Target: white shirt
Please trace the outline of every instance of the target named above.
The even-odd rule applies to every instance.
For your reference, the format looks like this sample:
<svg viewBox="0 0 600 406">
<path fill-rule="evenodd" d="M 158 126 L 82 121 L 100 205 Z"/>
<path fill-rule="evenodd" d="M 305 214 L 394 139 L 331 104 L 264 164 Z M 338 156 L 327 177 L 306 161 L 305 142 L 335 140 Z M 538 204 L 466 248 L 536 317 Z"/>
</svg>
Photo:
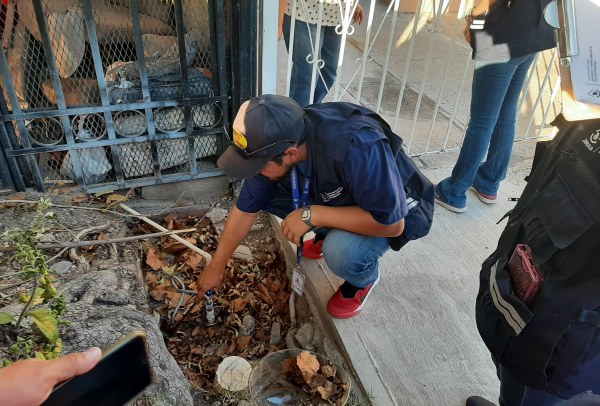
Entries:
<svg viewBox="0 0 600 406">
<path fill-rule="evenodd" d="M 322 26 L 336 26 L 342 24 L 342 17 L 348 2 L 348 0 L 323 0 Z M 320 0 L 296 0 L 297 20 L 313 24 L 318 24 L 319 9 L 320 5 Z M 294 0 L 287 0 L 286 14 L 292 17 L 292 10 L 291 10 Z M 351 8 L 354 4 L 354 0 L 351 0 Z M 352 7 L 349 12 L 352 13 Z"/>
</svg>

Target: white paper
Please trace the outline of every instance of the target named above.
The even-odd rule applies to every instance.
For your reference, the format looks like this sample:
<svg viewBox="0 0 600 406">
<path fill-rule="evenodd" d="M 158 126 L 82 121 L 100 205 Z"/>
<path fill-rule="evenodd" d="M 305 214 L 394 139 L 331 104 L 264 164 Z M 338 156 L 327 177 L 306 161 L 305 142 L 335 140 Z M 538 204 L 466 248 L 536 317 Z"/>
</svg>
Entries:
<svg viewBox="0 0 600 406">
<path fill-rule="evenodd" d="M 298 295 L 302 295 L 304 286 L 305 278 L 303 274 L 297 269 L 294 269 L 292 277 L 292 288 Z"/>
<path fill-rule="evenodd" d="M 578 55 L 572 56 L 570 68 L 574 94 L 575 99 L 579 101 L 597 105 L 600 105 L 600 33 L 598 26 L 600 19 L 600 0 L 575 0 L 575 19 L 578 42 Z"/>
</svg>

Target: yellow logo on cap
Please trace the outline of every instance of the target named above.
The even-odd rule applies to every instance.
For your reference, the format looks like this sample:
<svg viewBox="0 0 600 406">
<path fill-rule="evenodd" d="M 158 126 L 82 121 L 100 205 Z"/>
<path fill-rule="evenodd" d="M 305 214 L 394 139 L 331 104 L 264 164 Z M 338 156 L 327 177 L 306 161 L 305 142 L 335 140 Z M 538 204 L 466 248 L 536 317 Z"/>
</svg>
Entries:
<svg viewBox="0 0 600 406">
<path fill-rule="evenodd" d="M 233 129 L 233 144 L 242 149 L 245 149 L 247 146 L 247 140 L 243 134 L 235 129 Z"/>
</svg>

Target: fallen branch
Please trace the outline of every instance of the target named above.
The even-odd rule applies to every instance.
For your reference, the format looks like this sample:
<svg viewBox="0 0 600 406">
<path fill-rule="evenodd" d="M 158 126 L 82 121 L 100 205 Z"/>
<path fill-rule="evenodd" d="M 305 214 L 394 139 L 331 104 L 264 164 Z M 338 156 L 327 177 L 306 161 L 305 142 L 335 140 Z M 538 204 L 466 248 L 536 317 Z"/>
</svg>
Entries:
<svg viewBox="0 0 600 406">
<path fill-rule="evenodd" d="M 114 214 L 125 217 L 132 217 L 131 215 L 115 211 L 102 208 L 86 207 L 75 206 L 65 205 L 60 205 L 51 203 L 50 207 L 56 208 L 67 209 L 74 209 L 83 210 L 98 211 L 103 213 L 107 213 Z M 5 205 L 16 204 L 39 204 L 39 201 L 19 200 L 0 200 L 0 205 L 7 204 Z"/>
<path fill-rule="evenodd" d="M 198 231 L 194 228 L 179 230 L 146 234 L 126 237 L 111 239 L 97 240 L 73 242 L 67 242 L 51 244 L 36 244 L 36 248 L 41 249 L 75 248 L 98 245 L 106 245 L 116 243 L 120 243 L 153 238 L 188 232 Z M 0 251 L 8 251 L 17 250 L 14 247 L 1 247 Z"/>
<path fill-rule="evenodd" d="M 171 237 L 199 254 L 206 260 L 207 266 L 212 260 L 212 256 L 198 247 L 177 235 L 172 235 Z M 120 203 L 119 206 L 126 211 L 130 213 L 157 229 L 164 232 L 168 232 L 169 230 L 157 223 L 144 216 L 122 203 Z"/>
</svg>

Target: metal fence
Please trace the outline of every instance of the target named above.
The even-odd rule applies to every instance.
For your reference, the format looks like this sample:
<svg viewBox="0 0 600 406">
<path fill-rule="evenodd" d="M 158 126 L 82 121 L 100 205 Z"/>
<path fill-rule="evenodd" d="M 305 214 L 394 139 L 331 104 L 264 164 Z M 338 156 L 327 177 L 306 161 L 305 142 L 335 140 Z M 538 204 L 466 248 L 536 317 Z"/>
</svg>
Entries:
<svg viewBox="0 0 600 406">
<path fill-rule="evenodd" d="M 472 5 L 472 0 L 363 0 L 359 2 L 364 9 L 364 23 L 360 26 L 351 20 L 358 3 L 348 0 L 316 0 L 317 7 L 309 10 L 320 17 L 319 28 L 325 18 L 325 10 L 329 9 L 329 19 L 331 20 L 331 5 L 338 9 L 336 31 L 341 38 L 337 78 L 324 101 L 347 101 L 361 104 L 376 111 L 386 119 L 397 133 L 403 137 L 409 153 L 413 156 L 436 153 L 460 148 L 468 120 L 473 66 L 471 51 L 462 34 L 464 23 L 462 17 Z M 530 139 L 547 135 L 550 131 L 549 120 L 560 111 L 558 66 L 555 50 L 539 54 L 526 82 L 519 107 L 520 112 L 517 130 L 517 140 Z M 293 47 L 288 51 L 280 42 L 278 61 L 262 61 L 268 68 L 262 77 L 267 89 L 275 89 L 280 94 L 289 94 Z M 319 68 L 324 62 L 311 56 L 304 62 L 312 66 L 311 95 L 317 82 L 323 80 Z M 297 18 L 299 9 L 308 9 L 307 0 L 287 0 L 291 10 L 296 10 L 291 16 L 292 25 L 306 23 Z M 276 35 L 264 35 L 273 41 L 262 45 L 266 49 L 277 48 Z M 265 21 L 263 31 L 273 30 L 277 26 L 274 21 Z M 323 39 L 318 34 L 310 39 L 312 48 Z"/>
<path fill-rule="evenodd" d="M 220 175 L 215 163 L 227 142 L 223 126 L 228 125 L 230 110 L 228 92 L 227 17 L 240 8 L 240 3 L 220 0 L 12 0 L 3 7 L 1 16 L 3 50 L 0 59 L 3 92 L 0 98 L 0 138 L 5 159 L 2 165 L 12 174 L 13 188 L 20 190 L 29 185 L 41 191 L 52 185 L 79 185 L 88 192 L 111 188 L 116 189 Z M 3 184 L 11 181 L 3 176 Z"/>
</svg>

